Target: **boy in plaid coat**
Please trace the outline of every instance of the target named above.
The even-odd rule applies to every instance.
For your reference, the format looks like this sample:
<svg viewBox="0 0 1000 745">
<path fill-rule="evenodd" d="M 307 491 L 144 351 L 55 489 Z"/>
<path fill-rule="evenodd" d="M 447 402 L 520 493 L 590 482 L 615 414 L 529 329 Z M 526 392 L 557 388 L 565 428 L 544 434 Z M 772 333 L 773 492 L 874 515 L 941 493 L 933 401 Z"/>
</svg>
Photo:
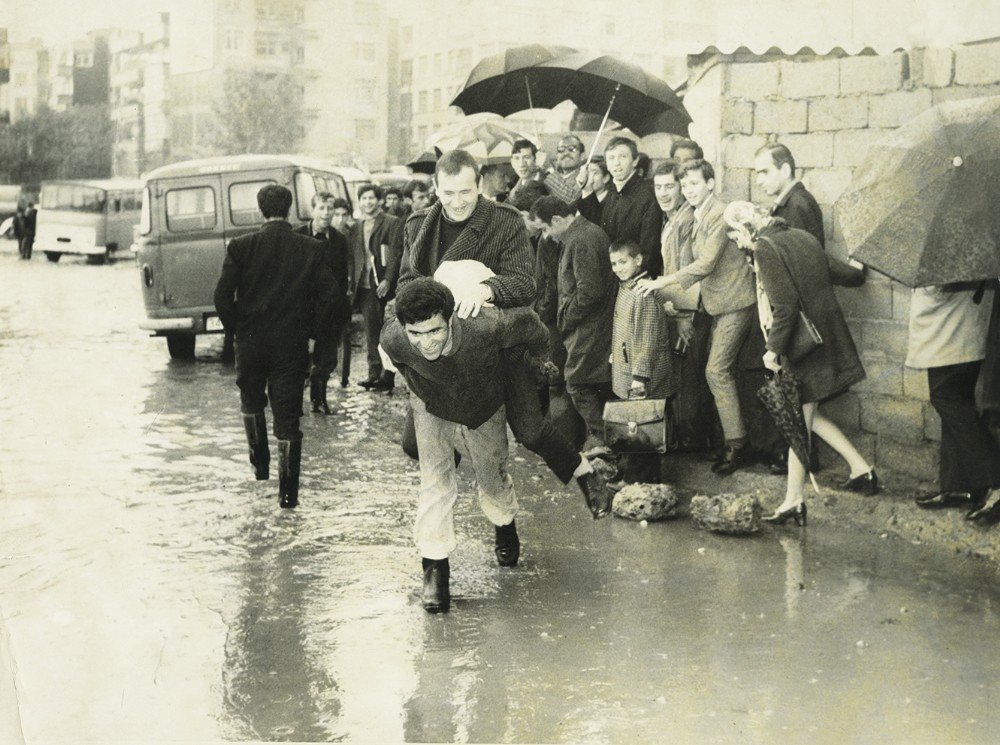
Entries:
<svg viewBox="0 0 1000 745">
<path fill-rule="evenodd" d="M 619 241 L 611 244 L 609 251 L 612 270 L 620 281 L 614 312 L 612 343 L 612 389 L 617 398 L 670 398 L 677 392 L 677 382 L 669 349 L 669 337 L 667 317 L 662 306 L 654 295 L 643 296 L 636 288 L 636 284 L 646 273 L 643 269 L 643 255 L 638 244 L 632 241 Z M 656 453 L 627 455 L 624 461 L 624 481 L 631 483 L 658 483 L 660 479 L 660 456 Z"/>
</svg>

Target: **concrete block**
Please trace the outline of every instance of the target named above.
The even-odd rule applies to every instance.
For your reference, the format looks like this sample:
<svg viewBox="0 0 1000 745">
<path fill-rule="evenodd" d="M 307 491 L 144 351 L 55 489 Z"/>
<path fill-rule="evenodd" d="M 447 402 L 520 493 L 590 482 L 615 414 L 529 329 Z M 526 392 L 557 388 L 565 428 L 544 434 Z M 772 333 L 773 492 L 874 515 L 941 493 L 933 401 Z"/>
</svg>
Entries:
<svg viewBox="0 0 1000 745">
<path fill-rule="evenodd" d="M 841 131 L 834 133 L 834 150 L 833 165 L 840 167 L 854 167 L 862 164 L 870 149 L 890 130 L 884 129 L 857 129 Z"/>
<path fill-rule="evenodd" d="M 754 104 L 749 101 L 730 99 L 725 99 L 722 103 L 721 128 L 723 133 L 752 134 L 754 127 Z"/>
<path fill-rule="evenodd" d="M 836 95 L 839 90 L 840 67 L 838 59 L 807 62 L 783 61 L 780 64 L 780 87 L 781 95 L 789 99 L 805 99 L 820 96 Z"/>
<path fill-rule="evenodd" d="M 757 101 L 754 107 L 754 129 L 759 134 L 784 133 L 803 133 L 807 131 L 807 120 L 808 104 L 805 100 L 795 101 L 778 100 L 772 101 Z"/>
<path fill-rule="evenodd" d="M 939 448 L 936 443 L 928 442 L 901 442 L 889 436 L 879 436 L 876 443 L 876 464 L 883 468 L 904 473 L 921 480 L 930 482 L 936 480 L 938 475 L 939 453 Z"/>
<path fill-rule="evenodd" d="M 890 281 L 881 279 L 876 275 L 869 273 L 868 279 L 864 285 L 856 288 L 834 287 L 837 298 L 846 317 L 850 319 L 863 319 L 868 320 L 877 319 L 888 320 L 892 318 L 892 291 Z"/>
<path fill-rule="evenodd" d="M 931 90 L 927 88 L 922 88 L 910 91 L 902 91 L 876 96 L 872 96 L 870 100 L 869 121 L 872 127 L 896 127 L 907 122 L 925 111 L 933 105 L 933 95 Z"/>
<path fill-rule="evenodd" d="M 897 282 L 892 282 L 892 318 L 904 323 L 908 323 L 911 302 L 913 293 L 911 289 Z"/>
<path fill-rule="evenodd" d="M 766 142 L 766 138 L 762 136 L 750 135 L 730 135 L 725 137 L 722 143 L 723 162 L 726 168 L 753 168 L 755 154 Z"/>
<path fill-rule="evenodd" d="M 751 199 L 751 180 L 753 172 L 752 169 L 742 168 L 727 168 L 724 173 L 721 186 L 721 195 L 725 201 L 729 202 L 734 201 L 746 201 Z"/>
<path fill-rule="evenodd" d="M 965 100 L 971 98 L 976 98 L 994 96 L 1000 95 L 1000 83 L 995 85 L 979 86 L 951 86 L 944 88 L 940 88 L 932 90 L 932 100 L 935 105 L 944 102 L 954 100 Z"/>
<path fill-rule="evenodd" d="M 955 83 L 959 85 L 982 85 L 1000 82 L 1000 41 L 986 44 L 981 44 L 957 47 L 955 51 Z"/>
<path fill-rule="evenodd" d="M 846 432 L 851 442 L 868 463 L 876 464 L 877 436 L 873 434 L 859 431 Z M 818 439 L 821 464 L 826 468 L 836 469 L 840 475 L 846 476 L 848 470 L 842 458 L 821 439 Z"/>
<path fill-rule="evenodd" d="M 905 53 L 900 52 L 889 55 L 848 57 L 840 60 L 840 94 L 865 93 L 873 93 L 897 90 L 901 88 L 908 70 L 908 61 Z"/>
<path fill-rule="evenodd" d="M 852 170 L 848 168 L 819 168 L 808 170 L 804 175 L 802 181 L 820 205 L 831 206 L 851 182 Z"/>
<path fill-rule="evenodd" d="M 954 78 L 955 54 L 951 49 L 938 47 L 911 50 L 909 54 L 911 79 L 915 84 L 935 88 L 950 86 Z"/>
<path fill-rule="evenodd" d="M 941 420 L 936 410 L 929 403 L 923 404 L 924 426 L 924 435 L 926 439 L 936 442 L 940 442 L 941 438 Z"/>
<path fill-rule="evenodd" d="M 855 386 L 854 390 L 861 394 L 864 401 L 866 394 L 881 394 L 895 396 L 903 396 L 903 365 L 901 360 L 892 359 L 881 353 L 863 351 L 861 355 L 863 364 L 867 374 L 867 378 Z"/>
<path fill-rule="evenodd" d="M 819 98 L 809 101 L 809 108 L 808 119 L 809 131 L 822 131 L 854 129 L 868 127 L 868 95 L 863 95 L 856 96 Z"/>
<path fill-rule="evenodd" d="M 820 132 L 822 133 L 796 134 L 782 135 L 778 140 L 790 149 L 795 159 L 797 166 L 801 168 L 818 168 L 831 166 L 833 162 L 833 133 Z"/>
<path fill-rule="evenodd" d="M 929 389 L 926 371 L 904 367 L 903 372 L 904 394 L 908 397 L 925 402 L 929 401 Z"/>
<path fill-rule="evenodd" d="M 888 434 L 897 440 L 908 442 L 922 442 L 924 432 L 924 403 L 899 396 L 883 395 L 869 395 L 861 397 L 861 425 L 863 430 L 879 434 Z"/>
<path fill-rule="evenodd" d="M 864 345 L 865 351 L 884 352 L 888 358 L 897 360 L 901 362 L 905 360 L 908 336 L 908 329 L 906 323 L 893 320 L 867 320 L 862 322 Z"/>
<path fill-rule="evenodd" d="M 728 96 L 735 98 L 749 99 L 754 101 L 777 96 L 779 91 L 779 67 L 777 62 L 734 64 L 729 67 L 729 75 Z"/>
<path fill-rule="evenodd" d="M 824 403 L 822 408 L 823 414 L 833 421 L 846 432 L 858 432 L 861 427 L 861 402 L 857 393 L 848 390 L 848 392 Z"/>
</svg>

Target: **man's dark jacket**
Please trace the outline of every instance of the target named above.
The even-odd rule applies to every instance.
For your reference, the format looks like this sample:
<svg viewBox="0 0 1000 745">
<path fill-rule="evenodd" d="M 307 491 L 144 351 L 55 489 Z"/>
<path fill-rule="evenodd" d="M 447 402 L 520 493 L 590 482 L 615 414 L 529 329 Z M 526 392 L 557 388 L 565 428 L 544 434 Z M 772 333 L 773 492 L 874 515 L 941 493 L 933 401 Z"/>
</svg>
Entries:
<svg viewBox="0 0 1000 745">
<path fill-rule="evenodd" d="M 307 223 L 293 230 L 297 234 L 308 236 L 319 242 L 321 247 L 321 254 L 331 269 L 341 294 L 347 302 L 342 316 L 334 319 L 340 321 L 349 320 L 349 313 L 352 283 L 351 278 L 355 275 L 354 268 L 354 258 L 349 249 L 347 239 L 340 233 L 331 227 L 327 229 L 325 236 L 318 236 L 313 234 L 311 224 Z"/>
<path fill-rule="evenodd" d="M 613 181 L 609 184 L 608 193 L 603 202 L 599 201 L 594 193 L 579 201 L 579 211 L 585 218 L 601 227 L 611 241 L 631 240 L 639 245 L 644 257 L 644 267 L 652 277 L 659 276 L 663 272 L 660 239 L 662 224 L 662 212 L 656 199 L 652 182 L 641 179 L 633 172 L 620 193 Z"/>
<path fill-rule="evenodd" d="M 231 240 L 214 295 L 214 302 L 225 329 L 235 332 L 236 342 L 259 345 L 284 346 L 305 342 L 317 329 L 328 326 L 333 316 L 343 314 L 343 296 L 315 240 L 293 232 L 290 224 L 284 221 L 269 221 L 259 231 Z"/>
<path fill-rule="evenodd" d="M 404 232 L 404 248 L 399 284 L 400 288 L 410 281 L 422 276 L 431 277 L 442 261 L 459 260 L 473 260 L 481 262 L 494 272 L 495 276 L 483 282 L 492 288 L 494 296 L 493 303 L 500 308 L 530 305 L 535 301 L 535 281 L 532 275 L 534 261 L 524 221 L 520 213 L 511 206 L 493 202 L 480 196 L 473 212 L 460 235 L 442 256 L 440 249 L 440 224 L 443 219 L 443 207 L 440 202 L 413 214 L 407 219 Z"/>
<path fill-rule="evenodd" d="M 385 302 L 394 297 L 399 276 L 401 255 L 403 245 L 402 240 L 403 220 L 380 211 L 375 217 L 368 245 L 365 245 L 364 220 L 359 220 L 351 227 L 348 239 L 352 257 L 353 265 L 357 268 L 351 279 L 351 297 L 355 296 L 362 277 L 369 268 L 368 259 L 368 250 L 374 258 L 376 276 L 372 291 L 383 280 L 389 280 L 389 293 L 381 299 Z"/>
</svg>

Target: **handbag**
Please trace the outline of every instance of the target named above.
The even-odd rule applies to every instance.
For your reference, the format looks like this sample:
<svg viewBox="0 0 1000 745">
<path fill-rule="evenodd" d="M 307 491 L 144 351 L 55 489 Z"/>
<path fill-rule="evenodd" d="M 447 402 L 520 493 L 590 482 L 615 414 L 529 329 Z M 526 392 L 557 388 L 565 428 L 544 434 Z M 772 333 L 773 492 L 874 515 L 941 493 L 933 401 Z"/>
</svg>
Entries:
<svg viewBox="0 0 1000 745">
<path fill-rule="evenodd" d="M 616 453 L 666 453 L 668 438 L 668 428 L 665 399 L 635 399 L 620 401 L 610 401 L 605 404 L 603 414 L 605 441 L 606 446 Z"/>
<path fill-rule="evenodd" d="M 823 344 L 823 339 L 818 329 L 802 309 L 804 305 L 793 275 L 789 269 L 780 249 L 769 239 L 763 236 L 758 239 L 767 242 L 772 248 L 786 270 L 797 298 L 800 309 L 798 319 L 787 343 L 784 355 L 791 362 L 798 362 L 814 350 Z"/>
</svg>

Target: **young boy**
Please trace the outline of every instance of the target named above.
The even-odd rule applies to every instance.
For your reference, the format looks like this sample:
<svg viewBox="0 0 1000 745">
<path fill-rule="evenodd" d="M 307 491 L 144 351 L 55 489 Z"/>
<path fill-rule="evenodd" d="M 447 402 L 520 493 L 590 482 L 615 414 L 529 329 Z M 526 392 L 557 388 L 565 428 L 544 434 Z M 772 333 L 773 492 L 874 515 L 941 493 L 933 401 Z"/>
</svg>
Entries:
<svg viewBox="0 0 1000 745">
<path fill-rule="evenodd" d="M 619 241 L 611 244 L 609 250 L 611 269 L 620 282 L 614 311 L 612 343 L 612 391 L 619 399 L 638 398 L 670 398 L 677 392 L 677 384 L 669 351 L 669 338 L 667 317 L 661 304 L 655 295 L 643 295 L 636 287 L 639 280 L 647 274 L 643 269 L 643 255 L 639 245 L 633 241 Z M 660 479 L 660 456 L 656 453 L 627 455 L 624 461 L 624 481 L 631 483 L 658 483 Z"/>
</svg>

